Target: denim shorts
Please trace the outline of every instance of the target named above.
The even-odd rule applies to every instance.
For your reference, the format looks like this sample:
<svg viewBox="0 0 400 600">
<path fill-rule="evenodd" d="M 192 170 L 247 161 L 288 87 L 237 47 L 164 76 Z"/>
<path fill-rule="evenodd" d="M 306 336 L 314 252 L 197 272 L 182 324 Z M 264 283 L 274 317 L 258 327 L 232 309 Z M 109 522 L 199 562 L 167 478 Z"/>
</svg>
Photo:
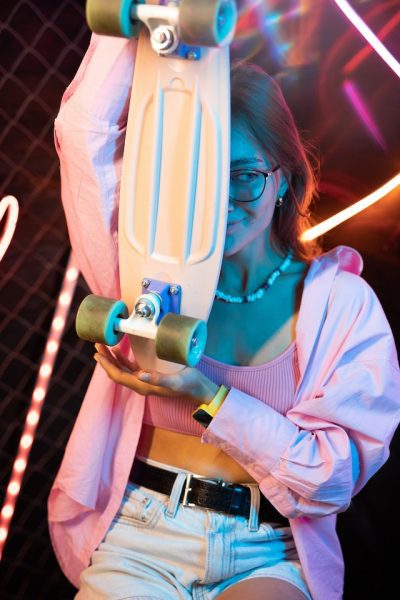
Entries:
<svg viewBox="0 0 400 600">
<path fill-rule="evenodd" d="M 307 600 L 311 599 L 301 568 L 290 527 L 264 522 L 259 524 L 257 510 L 260 492 L 257 484 L 250 484 L 252 508 L 248 519 L 194 506 L 185 506 L 178 502 L 182 488 L 185 483 L 187 472 L 155 461 L 146 460 L 152 464 L 178 473 L 170 496 L 132 483 L 128 484 L 122 503 L 104 539 L 92 556 L 90 565 L 81 573 L 80 588 L 74 600 L 121 600 L 145 598 L 156 600 L 215 600 L 227 587 L 244 580 L 260 577 L 271 577 L 284 580 L 300 589 Z"/>
</svg>

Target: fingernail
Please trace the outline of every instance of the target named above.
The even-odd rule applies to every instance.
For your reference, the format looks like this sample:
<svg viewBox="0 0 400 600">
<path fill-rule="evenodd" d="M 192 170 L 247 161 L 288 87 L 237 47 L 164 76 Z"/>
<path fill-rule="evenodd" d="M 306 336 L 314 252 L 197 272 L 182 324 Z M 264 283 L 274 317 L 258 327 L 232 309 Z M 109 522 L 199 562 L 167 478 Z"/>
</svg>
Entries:
<svg viewBox="0 0 400 600">
<path fill-rule="evenodd" d="M 150 377 L 151 377 L 149 373 L 143 372 L 138 376 L 139 381 L 140 380 L 146 382 L 150 381 Z"/>
</svg>

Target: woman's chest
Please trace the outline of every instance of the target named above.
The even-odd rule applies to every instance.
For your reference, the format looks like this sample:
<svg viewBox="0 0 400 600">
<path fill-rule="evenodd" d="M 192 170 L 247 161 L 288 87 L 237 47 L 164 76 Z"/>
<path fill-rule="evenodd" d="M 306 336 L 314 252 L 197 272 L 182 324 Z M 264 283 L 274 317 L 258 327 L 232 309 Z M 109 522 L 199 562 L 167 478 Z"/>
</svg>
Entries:
<svg viewBox="0 0 400 600">
<path fill-rule="evenodd" d="M 248 309 L 244 311 L 224 309 L 218 306 L 211 311 L 208 321 L 208 329 L 207 342 L 204 354 L 216 360 L 233 365 L 248 366 L 255 366 L 269 362 L 281 354 L 288 348 L 295 338 L 295 329 L 297 318 L 297 313 L 273 315 L 261 311 Z"/>
<path fill-rule="evenodd" d="M 219 361 L 233 365 L 248 366 L 256 366 L 270 361 L 277 357 L 285 351 L 296 338 L 296 327 L 301 301 L 306 265 L 298 263 L 296 269 L 291 273 L 286 273 L 279 279 L 279 283 L 266 291 L 262 298 L 255 301 L 241 304 L 227 303 L 218 300 L 214 301 L 207 325 L 208 332 L 206 348 L 204 354 Z"/>
</svg>

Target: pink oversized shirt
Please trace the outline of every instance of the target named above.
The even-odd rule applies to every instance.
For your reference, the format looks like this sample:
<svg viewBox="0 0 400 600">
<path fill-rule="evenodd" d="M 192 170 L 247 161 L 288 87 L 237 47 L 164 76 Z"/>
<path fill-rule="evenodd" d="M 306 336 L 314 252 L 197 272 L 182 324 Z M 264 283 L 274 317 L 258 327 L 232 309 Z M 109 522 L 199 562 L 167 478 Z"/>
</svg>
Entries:
<svg viewBox="0 0 400 600">
<path fill-rule="evenodd" d="M 387 320 L 373 291 L 360 276 L 362 260 L 356 251 L 341 245 L 313 261 L 306 277 L 297 326 L 296 339 L 300 377 L 291 408 L 284 415 L 252 395 L 233 387 L 219 412 L 202 436 L 202 441 L 221 449 L 237 461 L 259 484 L 261 491 L 290 522 L 302 566 L 314 600 L 340 600 L 343 587 L 343 558 L 335 529 L 336 513 L 347 509 L 351 499 L 388 458 L 388 447 L 400 417 L 400 375 L 393 338 Z M 93 36 L 91 44 L 74 80 L 66 91 L 56 123 L 56 144 L 61 163 L 62 197 L 72 246 L 88 285 L 94 293 L 119 298 L 117 226 L 118 192 L 135 42 L 121 39 Z M 64 458 L 50 494 L 48 506 L 50 532 L 56 556 L 66 576 L 77 587 L 80 573 L 89 563 L 91 555 L 103 538 L 120 504 L 136 450 L 142 424 L 145 398 L 112 382 L 97 365 L 66 449 Z"/>
</svg>

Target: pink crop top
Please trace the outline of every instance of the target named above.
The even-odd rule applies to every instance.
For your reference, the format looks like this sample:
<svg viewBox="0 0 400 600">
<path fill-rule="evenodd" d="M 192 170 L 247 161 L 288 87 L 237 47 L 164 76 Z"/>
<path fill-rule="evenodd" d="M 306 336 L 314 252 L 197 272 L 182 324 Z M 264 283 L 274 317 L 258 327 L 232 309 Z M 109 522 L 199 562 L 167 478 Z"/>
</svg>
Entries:
<svg viewBox="0 0 400 600">
<path fill-rule="evenodd" d="M 299 380 L 296 345 L 294 341 L 281 355 L 266 363 L 255 366 L 235 366 L 220 362 L 204 355 L 197 366 L 200 371 L 217 384 L 236 388 L 257 398 L 283 415 L 293 406 L 296 387 Z M 183 396 L 179 397 L 164 397 L 149 395 L 146 399 L 143 422 L 148 425 L 200 437 L 204 431 L 203 427 L 192 418 L 192 413 L 197 406 L 196 402 L 189 400 Z"/>
</svg>

